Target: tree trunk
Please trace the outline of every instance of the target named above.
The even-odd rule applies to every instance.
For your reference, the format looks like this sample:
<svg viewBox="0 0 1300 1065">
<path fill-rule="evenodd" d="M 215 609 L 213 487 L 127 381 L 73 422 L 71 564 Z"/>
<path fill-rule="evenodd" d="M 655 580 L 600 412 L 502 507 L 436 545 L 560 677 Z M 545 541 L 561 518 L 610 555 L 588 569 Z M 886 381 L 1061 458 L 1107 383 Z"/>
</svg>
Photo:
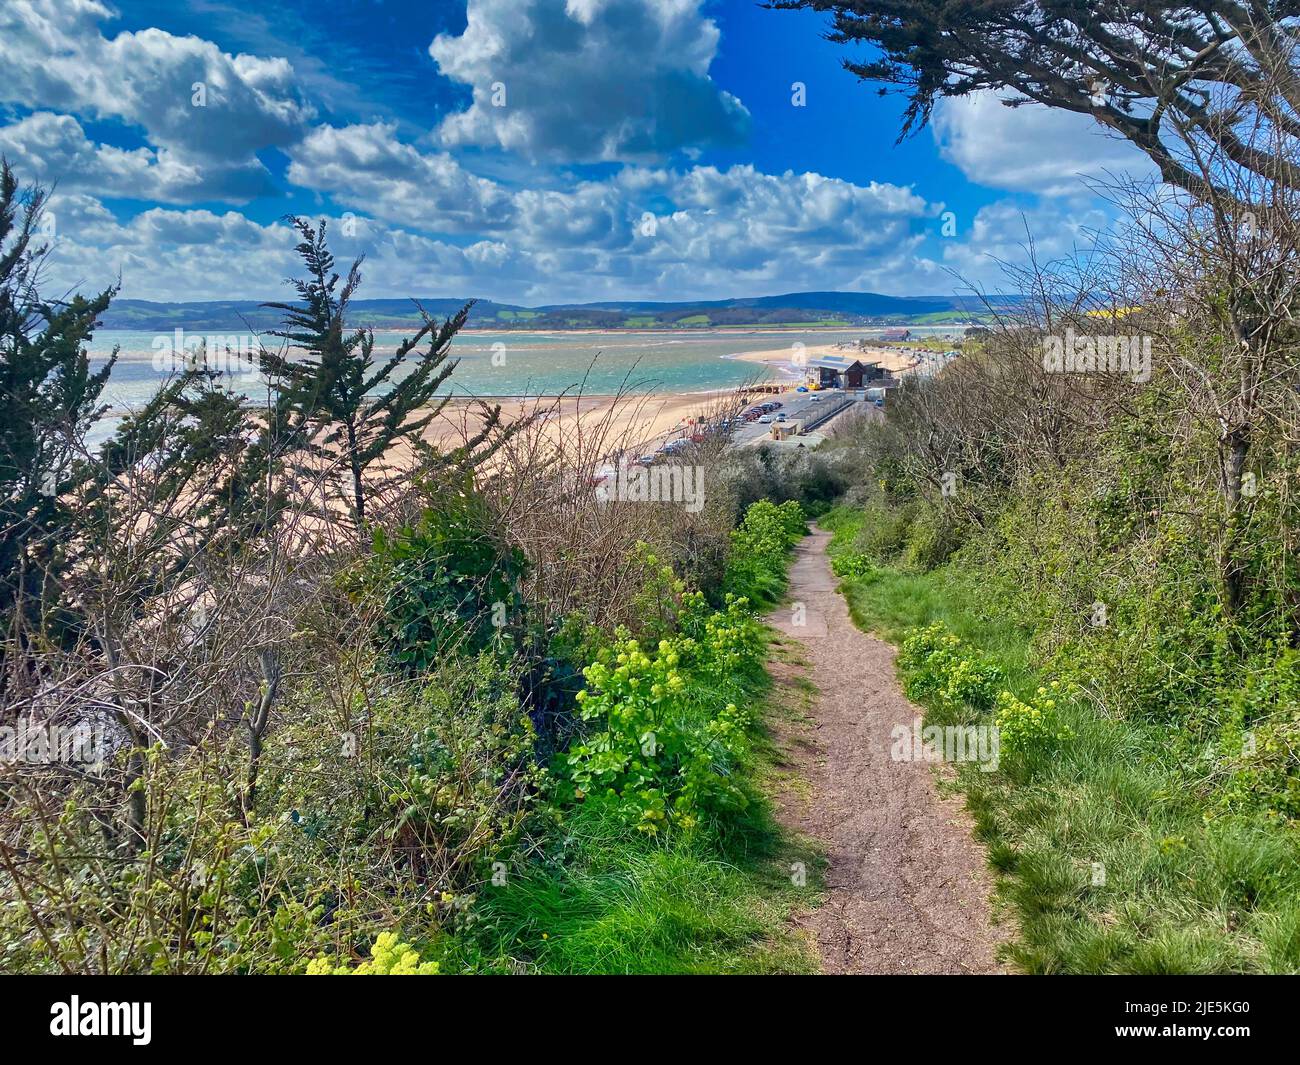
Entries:
<svg viewBox="0 0 1300 1065">
<path fill-rule="evenodd" d="M 352 424 L 348 422 L 347 427 L 348 451 L 348 460 L 353 479 L 354 513 L 356 523 L 359 531 L 363 531 L 365 523 L 365 504 L 362 471 L 358 459 L 355 430 Z"/>
</svg>

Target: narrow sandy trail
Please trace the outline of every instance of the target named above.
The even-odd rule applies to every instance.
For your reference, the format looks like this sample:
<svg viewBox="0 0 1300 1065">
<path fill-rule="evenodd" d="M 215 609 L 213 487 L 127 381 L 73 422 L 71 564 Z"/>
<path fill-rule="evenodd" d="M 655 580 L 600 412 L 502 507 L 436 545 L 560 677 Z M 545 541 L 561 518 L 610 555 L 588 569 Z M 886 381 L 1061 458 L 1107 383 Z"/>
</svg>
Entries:
<svg viewBox="0 0 1300 1065">
<path fill-rule="evenodd" d="M 910 725 L 921 714 L 900 691 L 893 671 L 893 648 L 855 628 L 825 555 L 830 534 L 817 530 L 798 545 L 787 603 L 767 619 L 797 646 L 807 667 L 777 661 L 770 664 L 778 685 L 803 676 L 820 691 L 813 697 L 807 727 L 785 726 L 777 737 L 795 775 L 808 783 L 779 796 L 779 815 L 785 824 L 821 842 L 827 855 L 826 902 L 799 922 L 815 936 L 826 973 L 994 973 L 1003 971 L 994 954 L 1005 934 L 990 924 L 991 879 L 960 798 L 939 796 L 932 764 L 891 760 L 891 730 L 898 724 Z M 805 608 L 804 624 L 796 624 L 798 604 Z"/>
</svg>

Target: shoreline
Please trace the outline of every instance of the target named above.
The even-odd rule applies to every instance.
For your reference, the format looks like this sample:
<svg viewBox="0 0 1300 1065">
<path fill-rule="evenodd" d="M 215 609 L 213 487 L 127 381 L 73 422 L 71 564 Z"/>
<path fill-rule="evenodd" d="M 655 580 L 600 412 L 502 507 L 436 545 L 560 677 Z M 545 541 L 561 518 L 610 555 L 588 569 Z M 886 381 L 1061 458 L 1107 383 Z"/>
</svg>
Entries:
<svg viewBox="0 0 1300 1065">
<path fill-rule="evenodd" d="M 443 411 L 424 433 L 429 442 L 451 443 L 466 430 L 477 404 L 500 405 L 503 421 L 512 422 L 529 412 L 546 411 L 544 418 L 557 432 L 605 417 L 615 432 L 645 444 L 689 434 L 692 420 L 729 405 L 744 406 L 746 393 L 757 391 L 791 392 L 804 382 L 805 367 L 801 361 L 822 355 L 856 353 L 856 349 L 837 347 L 837 341 L 810 345 L 797 340 L 785 346 L 712 354 L 712 358 L 750 364 L 764 373 L 750 382 L 687 391 L 633 390 L 629 392 L 576 392 L 474 393 L 453 390 Z M 647 329 L 618 331 L 628 335 L 671 336 L 678 339 L 783 334 L 794 336 L 820 333 L 843 336 L 847 331 L 841 327 L 724 327 L 698 331 Z M 872 344 L 859 356 L 878 363 L 898 376 L 909 372 L 920 362 L 913 352 Z M 550 337 L 608 334 L 614 330 L 491 330 L 462 330 L 479 335 L 509 333 Z M 134 404 L 111 404 L 103 418 L 112 423 L 131 413 Z M 620 409 L 609 414 L 617 400 Z"/>
<path fill-rule="evenodd" d="M 732 335 L 812 333 L 819 334 L 865 333 L 892 328 L 937 329 L 957 328 L 946 326 L 924 327 L 911 326 L 906 323 L 887 323 L 876 325 L 801 325 L 796 323 L 781 325 L 756 325 L 679 328 L 603 328 L 537 329 L 503 326 L 465 326 L 456 335 L 511 335 L 556 337 L 611 334 L 630 336 L 669 336 L 676 337 Z M 114 325 L 101 327 L 97 332 L 154 334 L 162 335 L 174 332 L 175 326 L 163 327 Z M 249 329 L 245 322 L 226 326 L 206 325 L 184 330 L 197 336 L 211 333 L 236 333 Z M 399 333 L 418 328 L 418 323 L 378 324 L 362 326 L 375 332 Z"/>
<path fill-rule="evenodd" d="M 500 404 L 503 423 L 509 424 L 531 413 L 539 413 L 548 433 L 557 435 L 599 426 L 600 436 L 626 441 L 628 450 L 645 450 L 655 444 L 688 435 L 692 430 L 691 418 L 710 420 L 725 409 L 744 406 L 740 399 L 748 389 L 729 387 L 693 393 L 641 393 L 637 394 L 528 397 L 497 397 L 490 405 Z M 475 406 L 484 400 L 477 397 L 455 397 L 423 434 L 425 440 L 438 446 L 452 445 L 465 435 Z"/>
<path fill-rule="evenodd" d="M 732 354 L 724 357 L 778 369 L 795 377 L 803 377 L 804 364 L 798 360 L 830 355 L 856 356 L 870 362 L 878 362 L 882 368 L 898 375 L 907 373 L 919 365 L 920 359 L 910 351 L 879 345 L 873 345 L 862 351 L 840 348 L 833 344 L 803 346 L 799 352 L 788 348 L 756 350 Z"/>
</svg>

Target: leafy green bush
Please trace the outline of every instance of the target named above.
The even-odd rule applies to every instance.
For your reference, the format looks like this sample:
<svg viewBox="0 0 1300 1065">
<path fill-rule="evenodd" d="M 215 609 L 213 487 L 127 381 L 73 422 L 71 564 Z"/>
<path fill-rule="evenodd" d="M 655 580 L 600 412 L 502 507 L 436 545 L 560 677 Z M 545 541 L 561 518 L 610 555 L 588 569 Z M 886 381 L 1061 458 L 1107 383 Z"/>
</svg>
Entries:
<svg viewBox="0 0 1300 1065">
<path fill-rule="evenodd" d="M 537 800 L 545 776 L 532 757 L 532 726 L 517 702 L 513 667 L 486 653 L 475 659 L 450 660 L 418 684 L 376 673 L 354 690 L 352 677 L 295 692 L 282 725 L 268 734 L 255 804 L 246 808 L 247 750 L 238 736 L 182 752 L 146 751 L 139 786 L 149 801 L 153 830 L 147 844 L 132 853 L 112 844 L 86 811 L 104 808 L 104 784 L 92 778 L 59 809 L 36 807 L 18 822 L 27 827 L 6 842 L 65 871 L 59 879 L 32 878 L 24 887 L 25 901 L 0 907 L 0 964 L 6 971 L 142 973 L 299 973 L 313 957 L 352 958 L 367 949 L 380 933 L 418 913 L 431 938 L 454 933 L 473 922 L 477 895 L 494 874 L 493 862 L 511 860 L 520 840 L 540 837 L 550 824 Z M 386 971 L 376 948 L 375 971 Z"/>
<path fill-rule="evenodd" d="M 1300 653 L 1294 649 L 1263 647 L 1244 684 L 1222 694 L 1217 716 L 1225 721 L 1214 746 L 1220 758 L 1230 767 L 1228 779 L 1219 787 L 1217 802 L 1221 809 L 1236 812 L 1262 813 L 1270 820 L 1300 821 Z"/>
<path fill-rule="evenodd" d="M 965 649 L 962 640 L 939 622 L 914 631 L 903 642 L 898 664 L 905 674 L 904 688 L 908 695 L 919 700 L 930 702 L 945 710 L 958 711 L 965 707 L 981 712 L 992 709 L 1004 677 L 998 667 Z"/>
<path fill-rule="evenodd" d="M 487 875 L 489 862 L 509 852 L 526 829 L 539 827 L 535 801 L 544 779 L 533 758 L 534 729 L 516 696 L 516 667 L 485 652 L 473 658 L 457 657 L 444 662 L 423 683 L 390 684 L 385 692 L 357 692 L 352 704 L 331 707 L 329 698 L 305 697 L 294 706 L 295 718 L 278 731 L 266 749 L 271 766 L 260 806 L 267 819 L 290 815 L 298 829 L 292 858 L 305 869 L 316 870 L 344 845 L 356 861 L 378 861 L 393 875 L 431 885 L 448 894 L 445 919 L 456 919 Z"/>
<path fill-rule="evenodd" d="M 388 535 L 377 529 L 374 535 L 374 554 L 367 567 L 366 582 L 382 596 L 384 618 L 382 640 L 393 663 L 409 675 L 424 672 L 449 651 L 460 650 L 473 655 L 485 647 L 521 614 L 523 601 L 519 585 L 528 568 L 521 550 L 503 545 L 494 533 L 485 501 L 470 489 L 443 497 L 415 523 Z"/>
<path fill-rule="evenodd" d="M 875 564 L 864 554 L 856 552 L 847 552 L 835 556 L 832 560 L 832 570 L 835 575 L 842 578 L 857 579 L 868 577 L 876 570 Z"/>
<path fill-rule="evenodd" d="M 778 505 L 766 500 L 761 500 L 749 506 L 741 523 L 731 534 L 732 544 L 724 580 L 724 590 L 763 606 L 776 601 L 785 587 L 785 565 L 791 546 L 807 533 L 807 522 L 799 502 L 789 501 Z"/>
<path fill-rule="evenodd" d="M 672 824 L 686 830 L 694 828 L 702 813 L 743 806 L 747 800 L 733 775 L 745 748 L 748 715 L 733 699 L 741 697 L 743 680 L 758 668 L 763 646 L 761 633 L 744 600 L 732 598 L 723 612 L 709 611 L 700 592 L 686 596 L 680 634 L 649 647 L 623 630 L 583 671 L 589 687 L 578 695 L 583 718 L 597 729 L 574 744 L 558 766 L 560 801 L 611 800 L 640 831 L 653 835 Z"/>
</svg>

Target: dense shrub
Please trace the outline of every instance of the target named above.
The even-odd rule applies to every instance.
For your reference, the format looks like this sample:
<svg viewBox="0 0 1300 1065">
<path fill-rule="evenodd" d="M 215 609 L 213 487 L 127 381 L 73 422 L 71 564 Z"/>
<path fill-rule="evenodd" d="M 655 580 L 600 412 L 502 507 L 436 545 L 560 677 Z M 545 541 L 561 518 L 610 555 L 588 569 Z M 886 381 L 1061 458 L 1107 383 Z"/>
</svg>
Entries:
<svg viewBox="0 0 1300 1065">
<path fill-rule="evenodd" d="M 517 625 L 523 603 L 519 584 L 528 569 L 521 551 L 501 543 L 492 526 L 484 499 L 471 491 L 462 491 L 441 498 L 414 523 L 389 534 L 375 530 L 374 554 L 367 567 L 367 585 L 382 598 L 385 648 L 395 665 L 411 675 L 429 669 L 439 658 L 456 649 L 474 655 L 503 632 L 509 622 Z"/>
<path fill-rule="evenodd" d="M 772 603 L 778 598 L 785 585 L 785 562 L 791 547 L 807 530 L 806 518 L 800 505 L 792 500 L 779 504 L 763 500 L 749 505 L 741 524 L 732 532 L 732 546 L 723 586 L 727 591 L 760 605 Z"/>
<path fill-rule="evenodd" d="M 509 851 L 533 813 L 540 777 L 532 752 L 534 729 L 516 696 L 516 667 L 487 653 L 474 657 L 456 656 L 443 662 L 419 683 L 390 684 L 384 692 L 359 692 L 353 703 L 339 706 L 308 691 L 295 704 L 296 716 L 279 730 L 267 747 L 271 765 L 261 802 L 266 818 L 291 813 L 302 834 L 301 859 L 310 865 L 323 860 L 340 841 L 370 848 L 401 873 L 456 895 L 471 890 L 486 877 L 488 861 Z"/>
<path fill-rule="evenodd" d="M 133 855 L 111 845 L 88 812 L 103 809 L 105 788 L 91 779 L 54 811 L 33 792 L 25 835 L 6 841 L 32 858 L 54 855 L 75 875 L 61 881 L 32 880 L 25 885 L 26 903 L 0 909 L 0 961 L 8 971 L 70 971 L 145 973 L 300 972 L 312 956 L 358 957 L 380 930 L 419 920 L 430 936 L 457 930 L 472 920 L 475 894 L 491 878 L 493 861 L 509 860 L 520 838 L 543 830 L 538 800 L 543 774 L 531 756 L 532 729 L 515 696 L 514 670 L 487 655 L 444 662 L 418 684 L 373 678 L 358 687 L 308 686 L 291 701 L 288 720 L 270 734 L 263 756 L 265 765 L 254 809 L 244 808 L 245 754 L 239 742 L 210 743 L 182 752 L 149 751 L 139 785 L 148 798 L 154 829 L 147 849 Z M 44 927 L 47 937 L 32 936 L 33 926 Z"/>
<path fill-rule="evenodd" d="M 851 459 L 845 455 L 807 448 L 790 449 L 759 446 L 734 450 L 727 458 L 726 478 L 742 511 L 758 501 L 784 502 L 791 501 L 800 503 L 806 515 L 814 517 L 823 512 L 853 484 L 854 479 Z"/>
<path fill-rule="evenodd" d="M 717 812 L 745 804 L 746 798 L 734 777 L 743 752 L 748 715 L 734 701 L 743 698 L 745 684 L 759 666 L 764 641 L 744 599 L 731 599 L 723 612 L 710 611 L 699 592 L 686 597 L 679 634 L 647 647 L 624 631 L 600 651 L 583 672 L 589 687 L 579 694 L 583 717 L 594 729 L 573 746 L 556 769 L 563 781 L 560 801 L 613 800 L 625 817 L 641 831 L 653 835 L 670 825 L 692 830 L 704 812 Z"/>
</svg>

